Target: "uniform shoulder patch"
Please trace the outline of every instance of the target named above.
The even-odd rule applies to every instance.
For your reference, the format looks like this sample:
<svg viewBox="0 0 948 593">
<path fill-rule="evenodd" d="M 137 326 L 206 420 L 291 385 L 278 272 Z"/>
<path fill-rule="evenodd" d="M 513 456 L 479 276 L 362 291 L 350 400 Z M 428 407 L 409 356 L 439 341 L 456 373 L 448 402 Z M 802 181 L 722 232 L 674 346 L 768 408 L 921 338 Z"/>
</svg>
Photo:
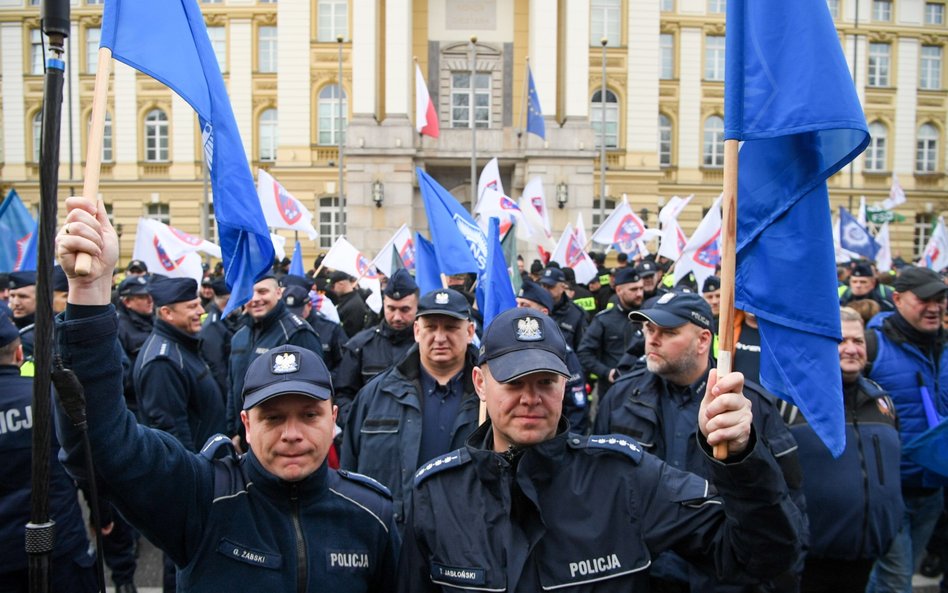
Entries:
<svg viewBox="0 0 948 593">
<path fill-rule="evenodd" d="M 223 434 L 218 433 L 209 438 L 205 443 L 199 453 L 208 460 L 213 460 L 217 458 L 224 458 L 231 457 L 235 458 L 239 457 L 232 441 Z"/>
<path fill-rule="evenodd" d="M 416 487 L 426 479 L 438 473 L 448 469 L 460 466 L 470 461 L 470 456 L 466 449 L 459 449 L 446 454 L 431 460 L 421 466 L 416 472 L 414 480 L 414 484 Z"/>
<path fill-rule="evenodd" d="M 361 474 L 341 469 L 336 471 L 341 477 L 345 479 L 367 487 L 383 495 L 387 498 L 391 499 L 392 497 L 390 490 L 384 485 L 371 477 Z"/>
<path fill-rule="evenodd" d="M 592 452 L 605 450 L 623 454 L 637 464 L 641 461 L 643 455 L 643 451 L 640 445 L 633 439 L 625 435 L 613 434 L 608 435 L 592 435 L 586 438 L 585 448 Z M 582 437 L 572 437 L 569 442 L 578 448 L 584 445 L 581 443 L 577 445 L 573 444 L 574 440 L 578 439 L 582 442 Z"/>
</svg>

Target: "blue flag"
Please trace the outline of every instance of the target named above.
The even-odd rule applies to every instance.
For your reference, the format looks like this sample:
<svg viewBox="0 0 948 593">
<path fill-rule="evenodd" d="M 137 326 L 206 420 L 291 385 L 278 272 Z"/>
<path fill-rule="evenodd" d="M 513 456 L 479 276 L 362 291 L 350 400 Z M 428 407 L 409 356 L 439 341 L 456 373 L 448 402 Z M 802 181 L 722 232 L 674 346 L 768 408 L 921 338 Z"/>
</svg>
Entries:
<svg viewBox="0 0 948 593">
<path fill-rule="evenodd" d="M 488 258 L 487 269 L 479 276 L 478 288 L 483 294 L 482 300 L 483 328 L 488 327 L 495 316 L 511 308 L 515 308 L 517 304 L 508 268 L 499 236 L 499 219 L 492 217 L 489 222 L 488 235 Z"/>
<path fill-rule="evenodd" d="M 21 259 L 15 268 L 16 271 L 33 271 L 37 270 L 38 248 L 38 223 L 34 223 L 34 227 Z"/>
<path fill-rule="evenodd" d="M 432 178 L 419 168 L 417 171 L 419 184 L 427 215 L 431 235 L 440 272 L 449 275 L 472 272 L 481 273 L 487 266 L 487 242 L 480 228 L 470 215 L 453 196 Z"/>
<path fill-rule="evenodd" d="M 415 260 L 416 282 L 422 295 L 437 289 L 442 288 L 441 274 L 436 255 L 434 245 L 419 233 L 415 232 Z"/>
<path fill-rule="evenodd" d="M 300 276 L 305 276 L 305 272 L 304 268 L 300 241 L 295 242 L 294 250 L 289 269 L 289 274 Z"/>
<path fill-rule="evenodd" d="M 226 282 L 233 292 L 224 315 L 251 299 L 254 282 L 269 272 L 274 256 L 274 250 L 222 77 L 201 12 L 195 0 L 158 0 L 138 1 L 106 0 L 100 44 L 111 49 L 113 57 L 167 85 L 192 106 L 198 115 L 206 161 L 209 167 Z"/>
<path fill-rule="evenodd" d="M 30 269 L 35 270 L 35 246 L 34 244 L 33 258 L 34 262 L 32 268 L 21 268 L 27 254 L 29 244 L 36 233 L 37 224 L 15 190 L 11 189 L 6 198 L 0 206 L 0 271 L 7 272 L 23 269 Z"/>
<path fill-rule="evenodd" d="M 538 96 L 532 75 L 529 65 L 527 69 L 528 77 L 528 105 L 527 124 L 526 131 L 545 139 L 545 124 Z"/>
<path fill-rule="evenodd" d="M 739 161 L 736 293 L 736 307 L 758 316 L 761 341 L 761 383 L 780 397 L 796 404 L 835 457 L 845 446 L 843 405 L 837 344 L 841 338 L 833 241 L 826 180 L 862 152 L 869 142 L 867 125 L 825 0 L 729 0 L 727 8 L 727 28 L 725 102 L 725 138 L 743 140 Z"/>
<path fill-rule="evenodd" d="M 851 252 L 856 253 L 869 260 L 875 260 L 875 257 L 880 247 L 865 227 L 859 224 L 857 220 L 851 213 L 841 206 L 839 209 L 840 217 L 839 221 L 840 245 L 842 248 Z"/>
</svg>

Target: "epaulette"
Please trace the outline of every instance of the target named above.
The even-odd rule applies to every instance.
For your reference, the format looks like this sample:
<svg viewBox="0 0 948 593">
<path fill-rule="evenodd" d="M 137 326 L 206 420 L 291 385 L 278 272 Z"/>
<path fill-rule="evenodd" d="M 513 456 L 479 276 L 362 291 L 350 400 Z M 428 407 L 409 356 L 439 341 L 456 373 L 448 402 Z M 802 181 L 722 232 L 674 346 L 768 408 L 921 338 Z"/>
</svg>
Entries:
<svg viewBox="0 0 948 593">
<path fill-rule="evenodd" d="M 443 455 L 431 460 L 419 468 L 415 474 L 414 483 L 416 487 L 429 477 L 447 469 L 460 466 L 470 461 L 470 454 L 464 449 L 459 449 Z"/>
<path fill-rule="evenodd" d="M 291 313 L 289 317 L 295 325 L 295 326 L 300 327 L 307 323 L 304 319 L 295 314 Z"/>
<path fill-rule="evenodd" d="M 154 360 L 161 359 L 166 359 L 176 361 L 180 369 L 185 367 L 181 354 L 178 350 L 178 344 L 169 339 L 153 334 L 142 348 L 139 355 L 142 359 L 142 367 Z"/>
<path fill-rule="evenodd" d="M 611 311 L 611 307 L 609 307 L 603 310 L 596 313 L 594 317 L 598 317 L 603 315 Z"/>
<path fill-rule="evenodd" d="M 641 461 L 643 454 L 643 450 L 635 440 L 627 436 L 615 434 L 608 435 L 594 435 L 587 437 L 580 437 L 577 435 L 571 435 L 568 441 L 571 447 L 579 449 L 585 448 L 594 452 L 602 450 L 606 450 L 623 454 L 637 464 Z"/>
<path fill-rule="evenodd" d="M 217 458 L 234 457 L 238 457 L 237 451 L 231 439 L 222 434 L 218 433 L 209 438 L 205 443 L 199 453 L 208 460 L 213 460 Z"/>
<path fill-rule="evenodd" d="M 371 477 L 361 474 L 340 469 L 336 472 L 343 478 L 361 485 L 366 486 L 390 499 L 392 498 L 390 490 L 384 485 Z"/>
</svg>

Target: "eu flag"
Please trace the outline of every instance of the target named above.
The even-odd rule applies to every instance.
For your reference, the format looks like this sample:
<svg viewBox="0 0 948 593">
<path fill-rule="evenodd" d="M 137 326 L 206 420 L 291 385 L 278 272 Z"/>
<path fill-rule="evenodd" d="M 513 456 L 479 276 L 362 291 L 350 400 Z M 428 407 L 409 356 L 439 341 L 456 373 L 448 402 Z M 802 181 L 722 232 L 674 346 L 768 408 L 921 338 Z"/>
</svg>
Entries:
<svg viewBox="0 0 948 593">
<path fill-rule="evenodd" d="M 35 270 L 35 248 L 33 252 L 33 262 L 32 267 L 23 267 L 31 240 L 36 234 L 37 224 L 21 200 L 15 189 L 11 189 L 6 198 L 0 206 L 0 271 L 7 272 L 17 270 Z"/>
<path fill-rule="evenodd" d="M 869 142 L 868 128 L 825 0 L 729 0 L 727 10 L 725 105 L 725 138 L 743 140 L 739 158 L 736 307 L 758 316 L 761 339 L 761 383 L 780 397 L 796 404 L 835 457 L 846 446 L 837 342 L 841 339 L 833 242 L 826 180 L 860 154 Z"/>
<path fill-rule="evenodd" d="M 226 90 L 201 12 L 195 0 L 106 0 L 103 18 L 101 45 L 111 49 L 113 57 L 167 85 L 191 105 L 198 115 L 206 161 L 209 167 L 226 279 L 233 292 L 224 315 L 251 299 L 254 281 L 269 272 L 273 261 L 274 251 Z"/>
<path fill-rule="evenodd" d="M 538 96 L 532 75 L 532 71 L 527 66 L 528 82 L 528 99 L 527 132 L 535 134 L 541 138 L 545 139 L 545 124 Z"/>
</svg>

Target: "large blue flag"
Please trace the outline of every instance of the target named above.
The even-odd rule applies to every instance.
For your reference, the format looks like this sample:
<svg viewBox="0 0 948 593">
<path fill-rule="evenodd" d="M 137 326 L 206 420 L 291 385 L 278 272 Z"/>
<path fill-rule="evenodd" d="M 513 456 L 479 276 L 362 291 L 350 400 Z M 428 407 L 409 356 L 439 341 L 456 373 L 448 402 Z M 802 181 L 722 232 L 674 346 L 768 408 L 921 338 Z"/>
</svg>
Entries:
<svg viewBox="0 0 948 593">
<path fill-rule="evenodd" d="M 528 80 L 528 110 L 526 131 L 545 139 L 545 124 L 538 96 L 532 75 L 532 71 L 527 66 Z"/>
<path fill-rule="evenodd" d="M 289 269 L 289 274 L 300 276 L 305 276 L 305 273 L 302 256 L 301 245 L 300 241 L 295 241 L 294 250 Z"/>
<path fill-rule="evenodd" d="M 198 114 L 206 160 L 209 167 L 226 281 L 233 293 L 224 314 L 250 300 L 255 280 L 268 273 L 273 262 L 274 251 L 218 63 L 208 36 L 202 14 L 195 0 L 106 0 L 103 18 L 101 45 L 111 49 L 113 57 L 165 84 L 187 101 Z"/>
<path fill-rule="evenodd" d="M 483 318 L 483 328 L 488 327 L 495 316 L 517 305 L 508 267 L 500 241 L 499 222 L 498 218 L 491 217 L 489 221 L 488 234 L 488 262 L 485 271 L 479 276 L 478 289 L 482 294 L 480 305 Z"/>
<path fill-rule="evenodd" d="M 833 242 L 826 180 L 861 153 L 869 142 L 868 128 L 825 0 L 729 0 L 727 10 L 727 28 L 725 102 L 725 138 L 743 140 L 739 161 L 736 307 L 758 316 L 761 338 L 761 382 L 775 394 L 797 405 L 834 456 L 839 456 L 845 445 L 843 406 L 837 343 L 841 338 Z"/>
<path fill-rule="evenodd" d="M 869 260 L 875 260 L 875 257 L 880 247 L 868 230 L 857 221 L 848 210 L 841 206 L 839 209 L 840 246 L 844 249 L 851 252 L 856 253 Z"/>
<path fill-rule="evenodd" d="M 34 227 L 21 259 L 17 264 L 15 268 L 16 271 L 33 271 L 37 270 L 38 251 L 38 223 L 34 223 Z"/>
<path fill-rule="evenodd" d="M 436 255 L 434 245 L 420 234 L 415 232 L 415 260 L 416 282 L 419 287 L 419 291 L 422 295 L 437 289 L 442 288 L 441 274 Z"/>
<path fill-rule="evenodd" d="M 11 189 L 6 198 L 0 206 L 0 272 L 8 272 L 23 269 L 35 269 L 35 249 L 33 267 L 22 268 L 30 241 L 36 234 L 37 224 L 21 200 L 15 189 Z"/>
<path fill-rule="evenodd" d="M 485 269 L 487 264 L 487 242 L 483 232 L 471 216 L 450 193 L 418 167 L 417 171 L 419 184 L 427 215 L 432 242 L 435 247 L 435 253 L 441 273 L 449 275 L 472 272 L 479 273 Z"/>
</svg>

